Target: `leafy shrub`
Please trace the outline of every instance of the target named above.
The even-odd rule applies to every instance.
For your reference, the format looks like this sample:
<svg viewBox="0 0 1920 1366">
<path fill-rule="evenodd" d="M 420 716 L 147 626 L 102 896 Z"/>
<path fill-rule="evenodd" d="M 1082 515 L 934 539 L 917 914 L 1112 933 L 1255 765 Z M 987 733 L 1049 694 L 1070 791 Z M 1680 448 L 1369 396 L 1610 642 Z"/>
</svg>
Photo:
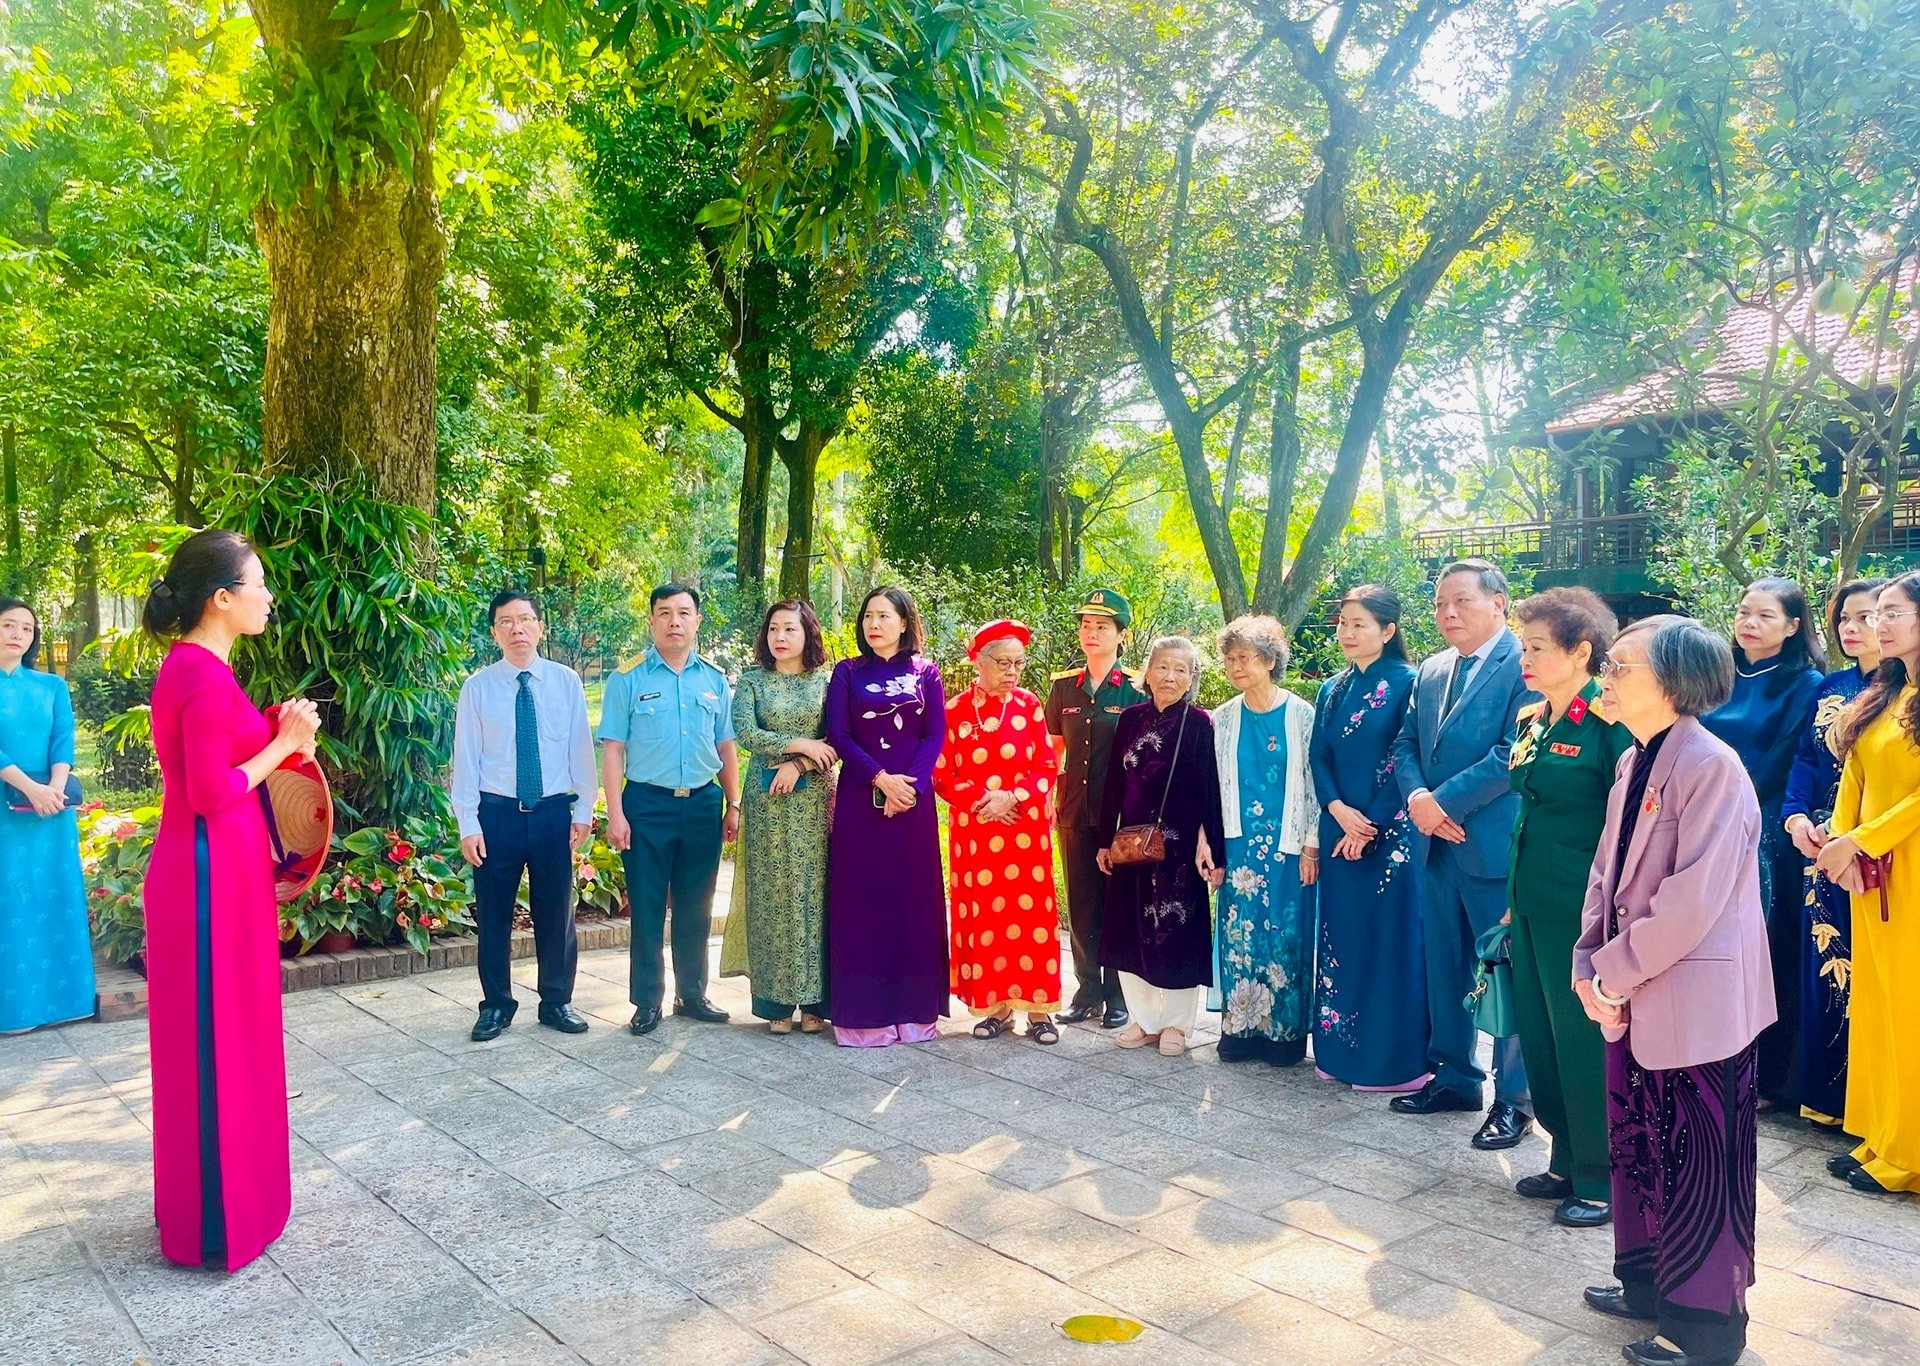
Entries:
<svg viewBox="0 0 1920 1366">
<path fill-rule="evenodd" d="M 108 809 L 93 801 L 79 811 L 81 862 L 94 941 L 111 963 L 126 963 L 145 950 L 145 932 L 142 886 L 158 823 L 159 808 L 148 806 L 122 812 Z"/>
<path fill-rule="evenodd" d="M 447 812 L 442 775 L 451 747 L 455 699 L 468 663 L 471 626 L 482 610 L 476 593 L 440 582 L 433 526 L 418 510 L 377 499 L 358 475 L 329 481 L 289 476 L 236 479 L 217 523 L 246 533 L 259 548 L 276 600 L 274 626 L 247 649 L 241 661 L 249 691 L 262 704 L 299 694 L 316 700 L 322 711 L 321 753 L 346 812 L 373 826 Z"/>
<path fill-rule="evenodd" d="M 148 790 L 157 783 L 157 769 L 152 746 L 148 704 L 154 679 L 150 671 L 123 674 L 109 669 L 97 653 L 85 652 L 75 663 L 68 677 L 76 719 L 101 735 L 95 774 L 90 775 L 98 786 L 118 793 Z"/>
</svg>

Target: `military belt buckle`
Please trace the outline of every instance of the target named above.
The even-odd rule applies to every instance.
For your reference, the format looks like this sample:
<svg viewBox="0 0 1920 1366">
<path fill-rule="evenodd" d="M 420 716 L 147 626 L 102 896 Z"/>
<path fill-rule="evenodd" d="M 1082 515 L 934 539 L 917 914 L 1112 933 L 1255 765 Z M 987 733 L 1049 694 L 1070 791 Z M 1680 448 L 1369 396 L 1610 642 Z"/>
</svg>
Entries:
<svg viewBox="0 0 1920 1366">
<path fill-rule="evenodd" d="M 691 789 L 683 787 L 674 789 L 672 795 L 676 798 L 686 798 L 690 796 Z"/>
</svg>

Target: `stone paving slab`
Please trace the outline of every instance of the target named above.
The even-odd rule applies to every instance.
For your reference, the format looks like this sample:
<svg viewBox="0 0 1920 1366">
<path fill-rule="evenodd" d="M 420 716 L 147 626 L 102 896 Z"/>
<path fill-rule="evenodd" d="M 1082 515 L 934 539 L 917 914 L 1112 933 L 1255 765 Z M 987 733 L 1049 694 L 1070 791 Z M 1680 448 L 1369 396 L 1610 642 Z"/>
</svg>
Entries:
<svg viewBox="0 0 1920 1366">
<path fill-rule="evenodd" d="M 1610 1235 L 1560 1229 L 1509 1186 L 1545 1163 L 1538 1138 L 1505 1155 L 1472 1151 L 1473 1115 L 1410 1119 L 1298 1069 L 1223 1067 L 1206 1029 L 1186 1059 L 1119 1050 L 1098 1030 L 1070 1027 L 1052 1050 L 1014 1038 L 977 1042 L 956 1019 L 926 1046 L 840 1050 L 827 1037 L 773 1036 L 747 1017 L 743 983 L 723 980 L 712 994 L 737 1016 L 727 1027 L 668 1020 L 645 1040 L 626 1035 L 626 953 L 583 953 L 576 1003 L 595 1028 L 567 1037 L 533 1024 L 531 964 L 516 967 L 526 1007 L 507 1036 L 482 1046 L 467 1039 L 477 989 L 468 970 L 341 984 L 286 999 L 295 1211 L 267 1256 L 233 1277 L 169 1266 L 156 1254 L 150 1213 L 150 1098 L 143 1023 L 92 1023 L 0 1040 L 0 1366 L 384 1363 L 909 1366 L 1149 1363 L 1607 1363 L 1633 1332 L 1582 1307 L 1580 1288 L 1607 1277 Z M 1762 1119 L 1758 1279 L 1748 1360 L 1772 1365 L 1909 1360 L 1920 1341 L 1920 1200 L 1856 1195 L 1823 1173 L 1838 1143 L 1784 1117 Z M 1056 1325 L 1078 1312 L 1124 1313 L 1148 1324 L 1136 1344 L 1095 1347 L 1067 1341 Z"/>
</svg>

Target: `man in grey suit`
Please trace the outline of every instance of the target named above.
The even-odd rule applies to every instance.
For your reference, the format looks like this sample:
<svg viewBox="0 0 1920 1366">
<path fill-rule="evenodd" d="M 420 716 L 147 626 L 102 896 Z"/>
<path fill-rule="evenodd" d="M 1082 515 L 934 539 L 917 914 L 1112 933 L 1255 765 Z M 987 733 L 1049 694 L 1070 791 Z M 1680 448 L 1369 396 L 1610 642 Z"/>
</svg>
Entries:
<svg viewBox="0 0 1920 1366">
<path fill-rule="evenodd" d="M 1424 925 L 1432 1078 L 1421 1091 L 1393 1099 L 1391 1108 L 1405 1115 L 1480 1109 L 1485 1074 L 1475 1062 L 1476 1032 L 1463 1000 L 1472 991 L 1476 939 L 1507 914 L 1506 873 L 1519 800 L 1509 784 L 1508 767 L 1519 708 L 1537 698 L 1523 682 L 1518 641 L 1505 624 L 1510 590 L 1502 571 L 1486 560 L 1466 559 L 1445 565 L 1436 583 L 1434 616 L 1449 647 L 1422 664 L 1393 754 L 1395 776 L 1419 836 L 1417 854 L 1424 868 Z M 1472 1144 L 1481 1149 L 1505 1149 L 1517 1145 L 1531 1122 L 1531 1104 L 1518 1037 L 1494 1040 L 1495 1100 Z"/>
</svg>

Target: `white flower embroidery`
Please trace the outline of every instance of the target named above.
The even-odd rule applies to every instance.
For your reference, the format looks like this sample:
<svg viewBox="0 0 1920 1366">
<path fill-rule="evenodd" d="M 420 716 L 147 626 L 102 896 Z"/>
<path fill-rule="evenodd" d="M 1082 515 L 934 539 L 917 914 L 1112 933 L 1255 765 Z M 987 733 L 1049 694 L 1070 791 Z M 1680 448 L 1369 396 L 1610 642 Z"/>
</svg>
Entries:
<svg viewBox="0 0 1920 1366">
<path fill-rule="evenodd" d="M 1266 971 L 1267 984 L 1276 992 L 1286 991 L 1291 985 L 1290 976 L 1281 964 L 1270 964 Z"/>
<path fill-rule="evenodd" d="M 1243 866 L 1233 869 L 1230 875 L 1230 882 L 1235 894 L 1244 897 L 1253 895 L 1258 888 L 1260 879 L 1252 868 Z"/>
<path fill-rule="evenodd" d="M 1224 1007 L 1224 1030 L 1231 1034 L 1265 1033 L 1272 1015 L 1273 995 L 1266 985 L 1250 979 L 1244 979 L 1235 983 L 1226 1000 Z"/>
<path fill-rule="evenodd" d="M 1188 921 L 1189 909 L 1183 902 L 1176 898 L 1150 903 L 1143 908 L 1143 914 L 1158 927 L 1164 921 L 1170 918 L 1179 924 L 1184 924 Z"/>
</svg>

